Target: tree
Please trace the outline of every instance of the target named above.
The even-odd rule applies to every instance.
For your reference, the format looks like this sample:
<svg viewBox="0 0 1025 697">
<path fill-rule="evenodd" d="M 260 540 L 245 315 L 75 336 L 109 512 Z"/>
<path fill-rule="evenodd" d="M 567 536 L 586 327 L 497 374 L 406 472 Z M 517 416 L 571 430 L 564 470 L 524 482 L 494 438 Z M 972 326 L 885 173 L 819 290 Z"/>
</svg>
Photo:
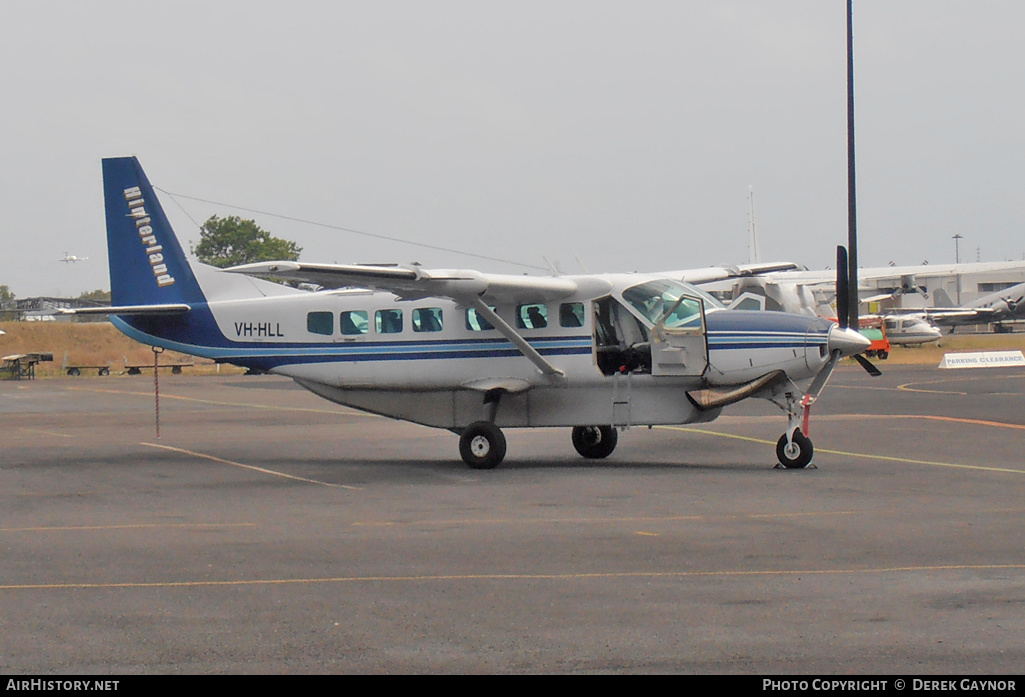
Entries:
<svg viewBox="0 0 1025 697">
<path fill-rule="evenodd" d="M 79 299 L 103 303 L 110 303 L 111 299 L 111 291 L 107 291 L 100 289 L 80 293 Z"/>
<path fill-rule="evenodd" d="M 14 319 L 16 314 L 13 310 L 15 306 L 15 295 L 11 293 L 7 285 L 0 285 L 0 321 Z"/>
<path fill-rule="evenodd" d="M 262 229 L 252 220 L 244 220 L 235 215 L 221 218 L 215 215 L 210 217 L 201 227 L 200 242 L 191 249 L 199 261 L 221 268 L 261 261 L 286 260 L 297 260 L 302 250 L 296 243 L 271 236 L 268 232 Z"/>
</svg>

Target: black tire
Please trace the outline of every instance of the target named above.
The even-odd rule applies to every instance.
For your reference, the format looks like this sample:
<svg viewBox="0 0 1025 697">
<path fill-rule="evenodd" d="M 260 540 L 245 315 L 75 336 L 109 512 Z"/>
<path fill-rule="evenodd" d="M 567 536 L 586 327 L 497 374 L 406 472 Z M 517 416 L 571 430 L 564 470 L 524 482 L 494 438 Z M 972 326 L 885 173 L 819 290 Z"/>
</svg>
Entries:
<svg viewBox="0 0 1025 697">
<path fill-rule="evenodd" d="M 81 373 L 79 368 L 71 368 L 67 370 L 67 375 L 75 377 L 80 376 Z"/>
<path fill-rule="evenodd" d="M 881 360 L 885 360 L 887 359 L 889 354 L 888 351 L 882 350 L 881 350 L 876 353 L 877 357 Z"/>
<path fill-rule="evenodd" d="M 464 430 L 460 436 L 459 449 L 463 461 L 470 467 L 476 469 L 492 469 L 498 466 L 504 458 L 506 453 L 506 438 L 500 429 L 492 423 L 484 421 L 479 421 L 473 423 Z"/>
<path fill-rule="evenodd" d="M 601 459 L 609 456 L 616 448 L 618 441 L 618 433 L 616 429 L 610 426 L 580 426 L 572 428 L 572 441 L 575 449 L 581 456 L 591 459 Z"/>
<path fill-rule="evenodd" d="M 779 440 L 776 447 L 777 457 L 781 465 L 788 469 L 803 469 L 810 464 L 814 453 L 812 442 L 798 428 L 793 435 L 792 448 L 788 449 L 787 437 L 785 433 Z"/>
<path fill-rule="evenodd" d="M 173 366 L 171 370 L 172 374 L 178 375 L 182 373 L 182 369 L 181 366 Z"/>
<path fill-rule="evenodd" d="M 108 376 L 109 374 L 109 368 L 105 367 L 98 369 L 98 375 L 101 376 Z"/>
</svg>

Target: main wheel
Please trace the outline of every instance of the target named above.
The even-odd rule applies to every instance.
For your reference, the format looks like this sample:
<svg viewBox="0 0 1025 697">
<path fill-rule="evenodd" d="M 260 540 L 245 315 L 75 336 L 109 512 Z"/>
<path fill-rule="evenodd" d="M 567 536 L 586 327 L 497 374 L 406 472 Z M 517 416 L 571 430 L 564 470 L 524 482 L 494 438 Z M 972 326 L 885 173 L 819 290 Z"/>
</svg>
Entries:
<svg viewBox="0 0 1025 697">
<path fill-rule="evenodd" d="M 581 456 L 591 459 L 600 459 L 609 456 L 614 450 L 618 442 L 618 432 L 612 426 L 579 426 L 572 429 L 572 440 L 574 447 Z"/>
<path fill-rule="evenodd" d="M 80 369 L 74 367 L 67 370 L 67 374 L 70 376 L 74 376 L 76 377 L 81 375 Z"/>
<path fill-rule="evenodd" d="M 813 450 L 812 442 L 798 428 L 794 433 L 792 442 L 788 444 L 786 433 L 777 442 L 776 453 L 779 461 L 786 469 L 800 469 L 808 466 L 812 460 Z"/>
<path fill-rule="evenodd" d="M 506 453 L 506 438 L 500 429 L 492 423 L 484 421 L 473 422 L 461 433 L 459 445 L 460 455 L 465 463 L 473 469 L 493 469 L 501 463 Z"/>
</svg>

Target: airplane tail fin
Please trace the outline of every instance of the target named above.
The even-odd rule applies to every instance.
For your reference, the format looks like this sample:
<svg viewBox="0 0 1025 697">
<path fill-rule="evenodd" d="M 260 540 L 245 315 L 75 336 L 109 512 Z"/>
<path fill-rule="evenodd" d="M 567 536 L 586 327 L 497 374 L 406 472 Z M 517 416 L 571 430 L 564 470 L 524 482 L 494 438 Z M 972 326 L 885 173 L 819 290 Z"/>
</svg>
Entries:
<svg viewBox="0 0 1025 697">
<path fill-rule="evenodd" d="M 938 288 L 933 291 L 934 307 L 941 308 L 952 308 L 956 306 L 947 292 L 943 288 Z"/>
<path fill-rule="evenodd" d="M 102 163 L 111 287 L 112 305 L 161 305 L 204 302 L 205 298 L 150 183 L 137 159 L 133 157 L 103 159 Z"/>
</svg>

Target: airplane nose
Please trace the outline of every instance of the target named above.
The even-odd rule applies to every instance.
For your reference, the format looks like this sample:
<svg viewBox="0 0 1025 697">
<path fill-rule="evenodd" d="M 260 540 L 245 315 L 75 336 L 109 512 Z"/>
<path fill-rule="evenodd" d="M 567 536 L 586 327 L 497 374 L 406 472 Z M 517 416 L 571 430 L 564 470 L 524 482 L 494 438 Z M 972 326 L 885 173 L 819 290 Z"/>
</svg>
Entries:
<svg viewBox="0 0 1025 697">
<path fill-rule="evenodd" d="M 829 353 L 839 349 L 841 357 L 846 357 L 861 353 L 870 347 L 871 341 L 858 332 L 850 328 L 843 329 L 838 326 L 833 326 L 828 334 L 827 346 Z"/>
</svg>

